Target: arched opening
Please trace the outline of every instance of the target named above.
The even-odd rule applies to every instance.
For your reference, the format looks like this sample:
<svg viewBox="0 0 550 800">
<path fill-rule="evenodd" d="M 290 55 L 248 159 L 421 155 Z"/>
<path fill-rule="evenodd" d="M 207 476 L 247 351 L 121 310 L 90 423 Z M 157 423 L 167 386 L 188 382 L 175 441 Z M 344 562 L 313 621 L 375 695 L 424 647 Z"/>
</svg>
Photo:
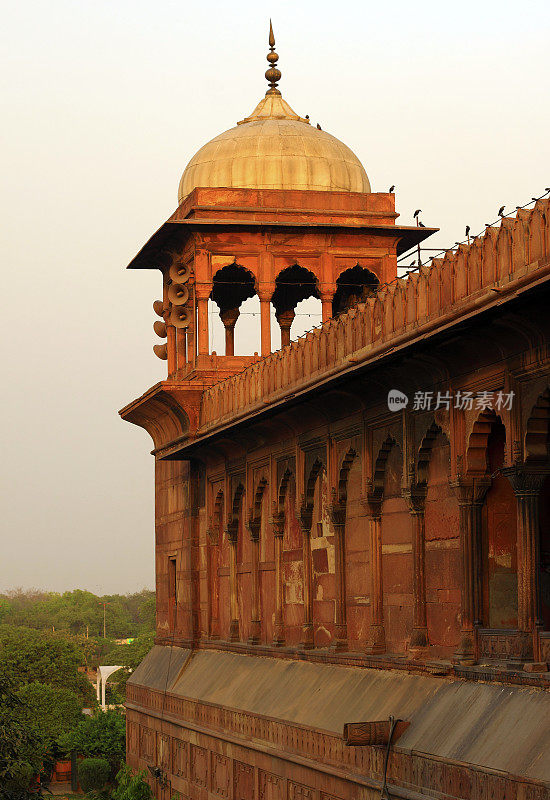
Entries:
<svg viewBox="0 0 550 800">
<path fill-rule="evenodd" d="M 223 324 L 225 332 L 225 355 L 230 356 L 235 355 L 235 328 L 241 312 L 241 305 L 256 295 L 255 280 L 254 275 L 248 270 L 235 263 L 225 266 L 217 271 L 213 277 L 213 285 L 210 298 L 217 306 L 219 310 L 219 316 Z"/>
<path fill-rule="evenodd" d="M 333 297 L 332 310 L 333 317 L 346 311 L 358 303 L 363 301 L 371 294 L 375 291 L 379 284 L 379 280 L 376 275 L 367 269 L 356 265 L 355 267 L 348 269 L 341 273 L 337 281 L 337 289 Z"/>
<path fill-rule="evenodd" d="M 290 333 L 292 324 L 296 315 L 296 308 L 299 303 L 310 298 L 320 298 L 317 279 L 313 272 L 295 264 L 280 272 L 275 281 L 276 287 L 271 300 L 281 332 L 281 347 L 289 345 L 291 337 Z"/>
<path fill-rule="evenodd" d="M 481 553 L 483 569 L 482 592 L 482 602 L 483 624 L 492 629 L 515 629 L 518 625 L 517 505 L 516 499 L 510 481 L 500 472 L 505 460 L 506 430 L 500 418 L 495 416 L 491 422 L 486 448 L 487 471 L 492 478 L 491 486 L 486 495 L 483 508 Z"/>
</svg>

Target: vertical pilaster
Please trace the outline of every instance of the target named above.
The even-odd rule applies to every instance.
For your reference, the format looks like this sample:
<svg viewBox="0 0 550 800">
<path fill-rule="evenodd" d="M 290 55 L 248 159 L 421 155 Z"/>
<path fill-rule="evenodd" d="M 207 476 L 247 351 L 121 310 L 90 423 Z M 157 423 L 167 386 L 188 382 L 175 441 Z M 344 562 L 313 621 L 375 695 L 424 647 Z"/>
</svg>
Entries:
<svg viewBox="0 0 550 800">
<path fill-rule="evenodd" d="M 485 495 L 491 483 L 490 477 L 468 478 L 460 478 L 450 484 L 458 496 L 459 513 L 461 565 L 462 569 L 461 594 L 461 639 L 454 658 L 460 662 L 473 662 L 476 657 L 476 642 L 475 629 L 481 624 L 482 608 L 481 575 L 482 571 L 481 554 L 481 513 Z"/>
<path fill-rule="evenodd" d="M 335 533 L 335 573 L 336 585 L 335 628 L 335 649 L 341 651 L 347 649 L 348 639 L 346 608 L 345 554 L 345 527 L 346 509 L 345 504 L 340 503 L 330 507 L 329 511 L 333 528 Z"/>
<path fill-rule="evenodd" d="M 546 470 L 531 466 L 515 466 L 501 471 L 509 479 L 517 499 L 518 539 L 517 545 L 518 559 L 518 628 L 525 633 L 530 633 L 533 638 L 533 655 L 536 661 L 540 659 L 538 631 L 542 628 L 540 594 L 540 549 L 539 526 L 539 497 L 542 486 L 548 474 Z"/>
<path fill-rule="evenodd" d="M 251 609 L 251 626 L 250 630 L 249 643 L 256 644 L 260 642 L 261 634 L 260 601 L 260 584 L 259 561 L 260 529 L 260 521 L 255 520 L 248 523 L 252 544 L 252 586 Z"/>
<path fill-rule="evenodd" d="M 425 551 L 425 488 L 412 486 L 404 492 L 409 505 L 412 524 L 413 585 L 413 627 L 409 646 L 410 650 L 422 650 L 428 647 L 427 613 L 426 604 Z"/>
<path fill-rule="evenodd" d="M 283 512 L 278 514 L 274 514 L 271 521 L 273 525 L 274 534 L 275 556 L 275 610 L 274 633 L 274 645 L 279 646 L 283 645 L 285 641 L 284 630 L 283 604 L 284 600 L 283 593 L 283 545 L 284 527 L 285 521 Z"/>
<path fill-rule="evenodd" d="M 229 641 L 240 641 L 238 602 L 237 569 L 237 528 L 228 528 L 227 534 L 230 545 L 230 622 Z"/>
<path fill-rule="evenodd" d="M 372 614 L 369 639 L 366 645 L 366 651 L 370 653 L 385 653 L 386 647 L 383 606 L 383 582 L 382 557 L 381 512 L 382 497 L 381 492 L 369 492 L 363 502 L 366 511 L 369 528 L 370 552 L 371 556 L 370 563 L 371 601 Z"/>
<path fill-rule="evenodd" d="M 305 649 L 310 649 L 314 647 L 313 619 L 312 567 L 311 546 L 310 535 L 311 537 L 311 513 L 301 508 L 298 518 L 301 526 L 303 546 L 303 584 L 304 616 L 302 638 L 302 647 Z"/>
</svg>

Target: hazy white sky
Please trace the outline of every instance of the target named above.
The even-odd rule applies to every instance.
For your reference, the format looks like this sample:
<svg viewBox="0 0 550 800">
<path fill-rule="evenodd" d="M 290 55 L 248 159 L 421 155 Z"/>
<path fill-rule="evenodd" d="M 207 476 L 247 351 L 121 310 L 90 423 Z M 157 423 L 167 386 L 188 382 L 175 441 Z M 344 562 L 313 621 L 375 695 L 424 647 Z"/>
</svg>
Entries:
<svg viewBox="0 0 550 800">
<path fill-rule="evenodd" d="M 153 585 L 153 465 L 148 434 L 119 420 L 117 410 L 164 376 L 165 366 L 154 357 L 151 302 L 160 294 L 158 272 L 124 272 L 125 265 L 176 206 L 178 181 L 186 163 L 199 146 L 249 113 L 263 94 L 268 17 L 273 16 L 284 96 L 297 111 L 347 143 L 363 161 L 375 192 L 395 184 L 400 222 L 411 223 L 413 209 L 421 207 L 425 224 L 442 227 L 435 243 L 447 245 L 462 237 L 466 223 L 475 231 L 494 219 L 501 204 L 513 208 L 550 187 L 550 70 L 548 64 L 549 2 L 396 0 L 391 4 L 346 0 L 339 2 L 188 2 L 105 0 L 2 2 L 2 249 L 3 297 L 2 486 L 0 590 L 17 586 L 62 589 L 80 587 L 102 592 L 129 591 Z"/>
</svg>

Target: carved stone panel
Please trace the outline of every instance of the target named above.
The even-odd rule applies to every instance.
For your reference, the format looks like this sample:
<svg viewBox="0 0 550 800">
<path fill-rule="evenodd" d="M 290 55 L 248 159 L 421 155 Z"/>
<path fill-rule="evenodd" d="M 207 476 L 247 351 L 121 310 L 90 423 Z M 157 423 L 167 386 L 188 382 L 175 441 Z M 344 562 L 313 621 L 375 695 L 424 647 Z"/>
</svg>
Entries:
<svg viewBox="0 0 550 800">
<path fill-rule="evenodd" d="M 171 772 L 170 755 L 170 738 L 168 734 L 162 733 L 157 733 L 157 755 L 156 764 L 165 772 Z"/>
<path fill-rule="evenodd" d="M 231 772 L 231 762 L 229 757 L 213 752 L 211 754 L 211 791 L 219 797 L 226 798 L 230 798 Z"/>
<path fill-rule="evenodd" d="M 255 794 L 254 767 L 250 765 L 239 762 L 234 760 L 234 787 L 233 800 L 254 800 Z"/>
<path fill-rule="evenodd" d="M 488 658 L 518 660 L 519 661 L 530 658 L 532 653 L 531 638 L 529 634 L 521 631 L 509 631 L 487 630 L 480 629 L 479 633 L 480 655 Z"/>
<path fill-rule="evenodd" d="M 190 745 L 190 773 L 191 781 L 197 785 L 205 788 L 207 787 L 208 769 L 208 754 L 206 749 L 195 745 Z"/>
<path fill-rule="evenodd" d="M 182 777 L 186 777 L 188 773 L 188 743 L 177 739 L 172 739 L 172 772 L 175 776 Z"/>
<path fill-rule="evenodd" d="M 319 796 L 318 791 L 316 790 L 291 781 L 289 781 L 288 788 L 288 800 L 318 800 Z"/>
<path fill-rule="evenodd" d="M 260 770 L 259 775 L 259 800 L 286 800 L 285 795 L 285 788 L 284 779 L 278 776 Z"/>
</svg>

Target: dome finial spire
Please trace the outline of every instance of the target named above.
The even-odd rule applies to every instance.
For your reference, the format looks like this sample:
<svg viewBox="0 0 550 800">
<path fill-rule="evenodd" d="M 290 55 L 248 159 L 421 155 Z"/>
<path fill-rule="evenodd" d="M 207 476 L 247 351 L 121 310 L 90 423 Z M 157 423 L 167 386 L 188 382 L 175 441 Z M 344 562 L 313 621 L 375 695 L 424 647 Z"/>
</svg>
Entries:
<svg viewBox="0 0 550 800">
<path fill-rule="evenodd" d="M 280 94 L 277 84 L 281 77 L 281 72 L 276 66 L 279 57 L 275 50 L 275 39 L 271 19 L 270 20 L 269 41 L 270 51 L 267 56 L 267 60 L 270 65 L 265 74 L 266 79 L 269 83 L 270 88 L 267 90 L 266 95 Z"/>
</svg>

